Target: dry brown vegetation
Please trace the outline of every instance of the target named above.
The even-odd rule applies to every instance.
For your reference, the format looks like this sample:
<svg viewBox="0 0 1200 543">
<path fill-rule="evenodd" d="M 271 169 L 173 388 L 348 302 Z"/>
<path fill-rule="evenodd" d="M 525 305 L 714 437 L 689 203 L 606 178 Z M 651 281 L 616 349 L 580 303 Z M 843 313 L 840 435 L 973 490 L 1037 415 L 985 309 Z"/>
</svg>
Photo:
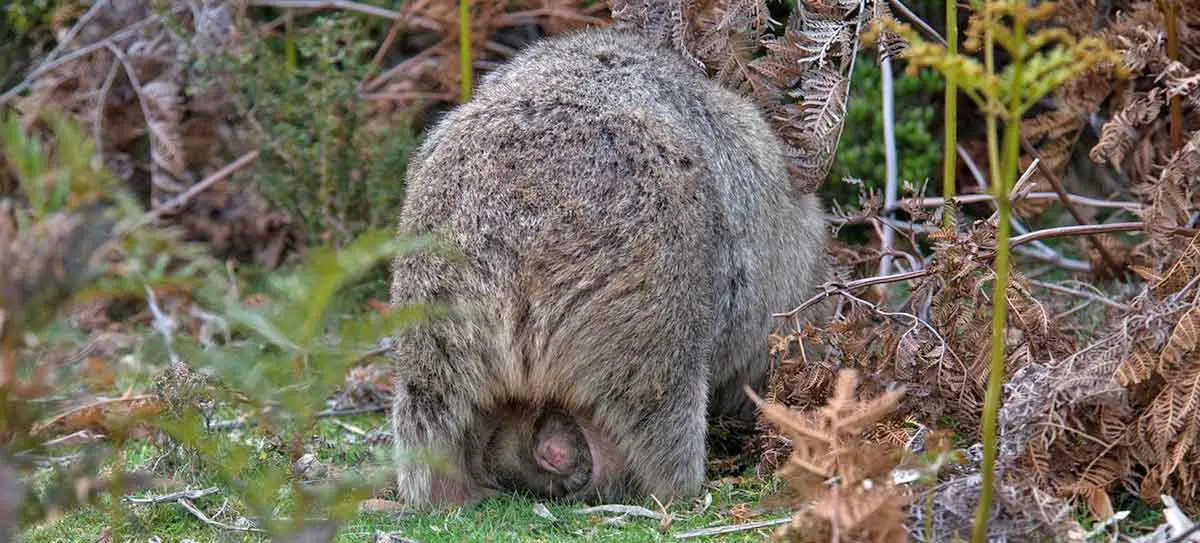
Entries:
<svg viewBox="0 0 1200 543">
<path fill-rule="evenodd" d="M 1063 1 L 1049 25 L 1076 36 L 1098 35 L 1123 58 L 1123 66 L 1103 65 L 1067 82 L 1023 120 L 1023 167 L 1032 169 L 1014 193 L 1015 216 L 1039 229 L 1012 240 L 1017 253 L 1004 301 L 1009 306 L 997 502 L 992 513 L 993 540 L 1020 541 L 1078 536 L 1072 508 L 1081 503 L 1094 520 L 1108 520 L 1129 494 L 1158 507 L 1166 495 L 1193 516 L 1200 512 L 1200 104 L 1200 8 L 1195 1 Z M 779 362 L 763 409 L 762 470 L 783 475 L 798 515 L 779 536 L 817 541 L 945 541 L 968 534 L 979 493 L 977 431 L 987 379 L 995 240 L 994 210 L 983 197 L 942 207 L 953 219 L 944 227 L 935 202 L 915 190 L 893 209 L 881 209 L 882 198 L 865 192 L 857 209 L 841 203 L 829 219 L 840 228 L 865 230 L 870 243 L 835 242 L 830 251 L 839 277 L 811 300 L 797 300 L 798 310 L 823 303 L 830 312 L 811 324 L 783 312 L 768 349 Z M 39 112 L 50 107 L 81 123 L 94 139 L 103 164 L 151 210 L 145 223 L 180 229 L 180 239 L 198 240 L 234 259 L 275 268 L 301 247 L 297 221 L 235 177 L 265 151 L 290 160 L 261 119 L 229 89 L 237 73 L 203 64 L 222 54 L 246 53 L 257 39 L 282 33 L 296 13 L 264 23 L 247 16 L 247 10 L 289 8 L 283 0 L 171 2 L 164 12 L 149 1 L 95 1 L 90 9 L 66 6 L 55 20 L 59 45 L 0 100 L 21 115 L 29 132 L 44 128 Z M 850 69 L 859 56 L 859 36 L 875 18 L 893 17 L 886 3 L 802 0 L 781 28 L 771 24 L 768 4 L 758 0 L 612 0 L 611 5 L 581 0 L 534 0 L 518 2 L 476 2 L 471 21 L 474 67 L 485 71 L 535 37 L 611 21 L 649 34 L 689 55 L 716 80 L 757 100 L 790 150 L 797 191 L 815 191 L 826 179 L 844 119 Z M 368 16 L 393 17 L 356 91 L 372 131 L 387 131 L 455 100 L 460 90 L 457 2 L 418 0 L 392 11 L 344 2 Z M 19 309 L 35 278 L 60 261 L 67 246 L 11 226 L 12 210 L 0 206 L 0 258 L 6 268 L 21 257 L 34 262 L 25 276 L 0 268 L 0 332 L 7 354 L 18 343 L 2 317 Z M 84 429 L 107 430 L 128 412 L 158 411 L 160 396 L 130 394 L 108 402 L 85 402 L 36 424 L 39 440 Z M 104 334 L 118 334 L 123 324 L 156 322 L 153 310 L 116 323 L 95 305 L 128 302 L 116 297 L 85 304 L 74 316 L 94 342 L 58 362 L 105 364 Z M 378 374 L 356 369 L 346 390 L 366 397 L 347 405 L 376 403 L 387 393 Z M 898 275 L 877 278 L 880 231 L 896 228 Z M 209 338 L 214 318 L 195 312 L 182 318 L 186 333 Z M 17 193 L 16 174 L 0 153 L 0 197 Z M 71 236 L 78 220 L 65 216 L 43 225 L 54 236 Z M 163 302 L 183 314 L 189 306 L 187 293 L 174 290 Z M 889 34 L 884 48 L 903 62 L 903 44 Z M 110 258 L 109 275 L 122 274 L 119 255 Z M 921 476 L 897 483 L 901 466 Z M 907 223 L 884 217 L 893 211 L 909 215 Z M 955 431 L 958 450 L 941 436 Z"/>
</svg>

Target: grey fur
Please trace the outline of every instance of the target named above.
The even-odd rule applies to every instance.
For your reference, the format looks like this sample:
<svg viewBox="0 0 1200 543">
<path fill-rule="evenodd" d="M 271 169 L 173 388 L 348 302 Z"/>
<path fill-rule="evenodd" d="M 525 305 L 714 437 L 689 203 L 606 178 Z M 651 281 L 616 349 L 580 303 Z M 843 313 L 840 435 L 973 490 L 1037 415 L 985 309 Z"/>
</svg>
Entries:
<svg viewBox="0 0 1200 543">
<path fill-rule="evenodd" d="M 466 259 L 454 264 L 430 254 L 406 255 L 394 261 L 393 304 L 440 300 L 454 309 L 450 317 L 428 323 L 399 338 L 393 426 L 398 454 L 424 448 L 448 454 L 450 473 L 433 472 L 424 462 L 398 462 L 398 482 L 401 499 L 413 505 L 468 500 L 490 492 L 463 474 L 465 433 L 482 413 L 506 401 L 560 404 L 610 437 L 628 462 L 608 479 L 594 481 L 591 498 L 616 500 L 654 494 L 661 499 L 697 494 L 704 480 L 706 413 L 753 416 L 743 385 L 761 390 L 768 365 L 764 336 L 772 325 L 770 314 L 806 298 L 824 274 L 825 228 L 817 198 L 792 190 L 781 144 L 751 102 L 716 85 L 680 55 L 613 29 L 592 29 L 534 43 L 481 81 L 473 100 L 448 113 L 430 133 L 410 165 L 400 232 L 436 234 Z"/>
</svg>

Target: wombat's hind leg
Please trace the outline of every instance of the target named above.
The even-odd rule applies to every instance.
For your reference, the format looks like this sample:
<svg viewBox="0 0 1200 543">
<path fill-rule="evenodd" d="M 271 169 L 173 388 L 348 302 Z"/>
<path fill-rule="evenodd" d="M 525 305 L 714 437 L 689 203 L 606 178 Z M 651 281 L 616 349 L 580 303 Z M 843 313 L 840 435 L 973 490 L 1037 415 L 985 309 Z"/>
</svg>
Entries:
<svg viewBox="0 0 1200 543">
<path fill-rule="evenodd" d="M 447 504 L 467 504 L 495 493 L 489 489 L 484 488 L 471 478 L 466 468 L 463 452 L 464 433 L 471 427 L 475 413 L 470 394 L 479 389 L 479 383 L 472 382 L 472 377 L 456 370 L 451 358 L 455 355 L 446 351 L 446 342 L 436 339 L 434 326 L 422 326 L 403 339 L 397 352 L 400 362 L 393 391 L 392 425 L 396 457 L 398 493 L 401 501 L 412 506 Z"/>
</svg>

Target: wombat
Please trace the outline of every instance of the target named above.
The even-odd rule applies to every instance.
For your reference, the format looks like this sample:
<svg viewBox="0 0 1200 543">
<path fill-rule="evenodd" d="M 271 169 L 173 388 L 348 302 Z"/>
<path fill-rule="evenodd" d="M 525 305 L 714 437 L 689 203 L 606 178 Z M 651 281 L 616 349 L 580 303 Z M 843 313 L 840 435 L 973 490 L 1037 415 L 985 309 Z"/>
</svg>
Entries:
<svg viewBox="0 0 1200 543">
<path fill-rule="evenodd" d="M 752 418 L 755 411 L 743 388 L 762 390 L 769 364 L 764 340 L 773 323 L 770 315 L 805 299 L 825 276 L 826 231 L 817 197 L 797 191 L 789 181 L 783 147 L 754 104 L 709 80 L 696 64 L 633 33 L 594 28 L 533 43 L 482 80 L 472 100 L 445 114 L 410 160 L 400 234 L 433 234 L 460 256 L 452 260 L 435 253 L 406 254 L 393 261 L 392 303 L 441 302 L 450 315 L 420 324 L 397 337 L 393 427 L 398 454 L 424 451 L 438 455 L 442 463 L 398 459 L 397 487 L 402 500 L 413 505 L 467 503 L 494 493 L 471 473 L 468 449 L 484 416 L 507 403 L 560 406 L 587 438 L 592 464 L 586 485 L 563 492 L 565 499 L 616 501 L 654 495 L 662 500 L 698 494 L 704 481 L 706 415 Z M 533 439 L 526 430 L 516 430 L 516 440 Z"/>
</svg>

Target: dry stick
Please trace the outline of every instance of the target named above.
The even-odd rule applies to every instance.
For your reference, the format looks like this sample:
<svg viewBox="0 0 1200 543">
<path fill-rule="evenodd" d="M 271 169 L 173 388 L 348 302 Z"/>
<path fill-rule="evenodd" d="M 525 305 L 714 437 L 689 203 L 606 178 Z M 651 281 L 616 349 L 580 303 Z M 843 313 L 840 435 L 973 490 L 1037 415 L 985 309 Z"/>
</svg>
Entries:
<svg viewBox="0 0 1200 543">
<path fill-rule="evenodd" d="M 5 104 L 29 87 L 35 80 L 48 72 L 105 47 L 109 46 L 113 42 L 123 39 L 131 35 L 142 27 L 153 22 L 157 22 L 158 16 L 143 19 L 126 27 L 122 30 L 106 38 L 75 50 L 55 60 L 46 62 L 35 69 L 21 82 L 0 96 L 0 106 Z"/>
<path fill-rule="evenodd" d="M 1168 58 L 1172 61 L 1179 61 L 1178 30 L 1178 24 L 1174 7 L 1173 0 L 1158 0 L 1158 5 L 1164 16 L 1166 29 L 1166 46 Z M 1183 119 L 1181 98 L 1178 94 L 1170 97 L 1170 135 L 1172 143 L 1172 151 L 1176 152 L 1183 147 Z"/>
<path fill-rule="evenodd" d="M 121 233 L 137 229 L 155 220 L 168 211 L 184 204 L 196 195 L 255 161 L 259 156 L 259 151 L 255 150 L 247 153 L 233 162 L 227 165 L 203 180 L 193 185 L 186 190 L 148 212 L 137 221 L 127 228 L 121 230 Z"/>
<path fill-rule="evenodd" d="M 978 166 L 962 146 L 958 145 L 956 150 L 968 168 L 980 189 L 985 192 L 989 192 L 989 183 Z M 1032 175 L 1034 168 L 1040 161 L 1035 160 L 1023 173 L 1014 185 L 1010 194 L 1010 202 L 1015 200 L 1020 186 Z M 1010 216 L 1009 225 L 1018 232 L 1024 234 L 1030 231 L 1014 216 Z M 1046 258 L 1059 257 L 1058 253 L 1048 246 L 1038 243 L 1037 248 Z M 997 212 L 993 212 L 988 221 L 994 220 Z M 993 200 L 992 205 L 996 207 Z"/>
<path fill-rule="evenodd" d="M 372 72 L 381 68 L 384 56 L 391 48 L 403 25 L 403 17 L 396 17 L 393 21 L 385 38 L 371 61 L 372 68 Z M 359 86 L 360 90 L 367 81 L 362 81 Z"/>
<path fill-rule="evenodd" d="M 364 430 L 355 426 L 336 419 L 331 419 L 331 423 L 340 427 L 347 431 L 360 437 L 366 437 L 368 433 Z"/>
<path fill-rule="evenodd" d="M 408 58 L 367 82 L 363 84 L 361 90 L 364 92 L 370 92 L 375 91 L 385 83 L 396 75 L 404 72 L 423 62 L 431 59 L 433 52 L 450 41 L 450 38 L 444 38 L 439 42 Z"/>
<path fill-rule="evenodd" d="M 156 158 L 158 153 L 154 152 L 155 144 L 165 141 L 169 141 L 169 137 L 161 133 L 153 119 L 148 102 L 143 93 L 142 84 L 136 74 L 136 70 L 129 61 L 124 51 L 117 47 L 115 43 L 107 38 L 101 42 L 116 56 L 119 63 L 123 66 L 132 87 L 138 99 L 138 102 L 148 129 L 147 133 L 150 139 L 152 166 L 170 170 L 164 165 L 160 164 Z M 153 175 L 151 177 L 152 184 L 157 184 Z"/>
<path fill-rule="evenodd" d="M 374 404 L 366 406 L 340 410 L 328 409 L 315 413 L 313 417 L 319 419 L 371 413 L 387 411 L 390 406 L 382 404 Z M 247 426 L 250 422 L 244 417 L 237 419 L 213 422 L 205 428 L 210 431 L 228 430 L 240 428 Z"/>
<path fill-rule="evenodd" d="M 918 29 L 925 33 L 926 35 L 944 46 L 948 45 L 946 39 L 941 35 L 925 21 L 900 0 L 889 0 L 889 3 L 902 15 L 911 22 L 916 25 Z"/>
<path fill-rule="evenodd" d="M 112 85 L 119 70 L 120 66 L 114 57 L 112 65 L 101 87 L 97 101 L 97 110 L 94 126 L 94 137 L 96 144 L 96 150 L 101 164 L 104 164 L 103 132 L 104 120 L 105 116 L 104 112 L 110 90 Z"/>
<path fill-rule="evenodd" d="M 266 533 L 262 529 L 251 527 L 241 527 L 228 524 L 217 521 L 210 518 L 196 507 L 187 497 L 181 497 L 176 502 L 183 508 L 206 524 L 214 527 L 232 531 L 240 531 L 258 533 Z"/>
<path fill-rule="evenodd" d="M 1042 168 L 1043 174 L 1058 194 L 1063 205 L 1078 224 L 1092 224 L 1079 211 L 1066 191 L 1060 178 L 1049 168 Z M 1119 279 L 1124 279 L 1128 276 L 1123 268 L 1118 265 L 1116 260 L 1098 237 L 1087 235 L 1087 239 L 1098 252 L 1105 264 L 1115 275 Z M 1040 153 L 1030 144 L 1026 138 L 1022 137 L 1021 143 L 1027 153 L 1040 161 Z"/>
<path fill-rule="evenodd" d="M 782 313 L 773 313 L 772 317 L 791 318 L 816 303 L 840 290 L 855 290 L 869 286 L 905 281 L 932 275 L 932 270 L 927 268 L 917 271 L 864 278 L 841 284 L 834 282 L 828 282 L 821 286 L 821 291 L 790 311 Z M 1042 239 L 1065 236 L 1134 231 L 1143 230 L 1144 222 L 1126 222 L 1109 224 L 1068 226 L 1045 229 L 1010 238 L 1010 249 Z M 995 249 L 982 251 L 976 258 L 981 259 L 991 259 L 994 255 Z M 1177 229 L 1175 234 L 1194 235 L 1184 229 Z"/>
<path fill-rule="evenodd" d="M 898 180 L 894 117 L 894 103 L 893 80 L 891 56 L 886 47 L 886 40 L 880 39 L 879 44 L 880 66 L 882 78 L 882 106 L 885 161 L 885 208 L 894 208 L 896 203 L 898 191 Z M 884 228 L 881 244 L 881 249 L 883 253 L 880 263 L 880 275 L 887 275 L 891 273 L 892 259 L 891 253 L 894 243 L 895 232 L 890 228 Z"/>
<path fill-rule="evenodd" d="M 663 513 L 656 512 L 640 506 L 621 504 L 605 504 L 573 510 L 574 514 L 585 515 L 600 513 L 612 513 L 624 515 L 628 515 L 660 520 L 664 518 Z"/>
<path fill-rule="evenodd" d="M 1029 283 L 1046 289 L 1076 296 L 1101 303 L 1119 310 L 1128 311 L 1132 309 L 1130 306 L 1115 301 L 1108 298 L 1091 292 L 1071 288 L 1058 284 L 1029 279 Z"/>
<path fill-rule="evenodd" d="M 108 4 L 108 0 L 99 0 L 89 8 L 56 46 L 47 56 L 47 61 L 53 60 L 59 54 L 63 48 L 70 46 L 81 30 Z"/>
<path fill-rule="evenodd" d="M 1036 231 L 1010 238 L 1010 247 L 1013 247 L 1043 239 L 1066 236 L 1138 231 L 1144 229 L 1145 223 L 1141 221 L 1092 225 L 1076 225 L 1050 228 Z"/>
<path fill-rule="evenodd" d="M 336 9 L 355 12 L 394 20 L 402 18 L 425 29 L 438 32 L 442 31 L 442 25 L 436 21 L 424 17 L 414 16 L 406 16 L 400 12 L 362 3 L 346 0 L 250 0 L 250 5 L 284 8 L 319 9 Z"/>
<path fill-rule="evenodd" d="M 187 489 L 158 496 L 152 495 L 145 497 L 124 496 L 122 500 L 127 503 L 140 504 L 156 504 L 170 502 L 174 502 L 184 498 L 192 500 L 202 498 L 217 493 L 218 487 L 211 487 L 199 490 Z"/>
<path fill-rule="evenodd" d="M 174 366 L 182 363 L 181 359 L 174 349 L 173 342 L 173 331 L 176 326 L 176 321 L 160 309 L 154 291 L 149 285 L 143 284 L 147 297 L 147 304 L 153 316 L 153 326 L 163 338 L 165 346 L 167 350 L 171 364 Z"/>
<path fill-rule="evenodd" d="M 1140 203 L 1134 202 L 1098 199 L 1071 193 L 1043 192 L 1031 192 L 1022 196 L 1022 200 L 1062 200 L 1064 195 L 1074 204 L 1100 208 L 1119 209 L 1134 212 L 1140 211 L 1143 207 Z M 994 196 L 990 194 L 965 194 L 953 197 L 952 201 L 957 204 L 965 204 L 985 202 L 990 202 L 994 200 Z M 905 198 L 902 203 L 914 204 L 923 207 L 939 207 L 945 204 L 945 199 L 941 197 Z"/>
<path fill-rule="evenodd" d="M 721 526 L 712 528 L 699 529 L 686 532 L 682 532 L 674 535 L 674 539 L 684 539 L 741 532 L 776 526 L 789 523 L 792 519 L 789 517 L 783 518 L 732 525 Z"/>
<path fill-rule="evenodd" d="M 834 282 L 828 282 L 821 286 L 821 291 L 795 308 L 787 312 L 771 314 L 773 317 L 790 319 L 796 315 L 827 297 L 840 291 L 847 291 L 856 290 L 870 286 L 905 281 L 928 276 L 932 274 L 932 269 L 927 268 L 909 272 L 864 278 L 841 284 Z"/>
<path fill-rule="evenodd" d="M 1067 257 L 1056 253 L 1048 254 L 1044 252 L 1026 247 L 1014 247 L 1013 249 L 1016 253 L 1026 257 L 1051 264 L 1055 267 L 1068 270 L 1089 273 L 1093 271 L 1091 265 L 1087 262 Z"/>
</svg>

